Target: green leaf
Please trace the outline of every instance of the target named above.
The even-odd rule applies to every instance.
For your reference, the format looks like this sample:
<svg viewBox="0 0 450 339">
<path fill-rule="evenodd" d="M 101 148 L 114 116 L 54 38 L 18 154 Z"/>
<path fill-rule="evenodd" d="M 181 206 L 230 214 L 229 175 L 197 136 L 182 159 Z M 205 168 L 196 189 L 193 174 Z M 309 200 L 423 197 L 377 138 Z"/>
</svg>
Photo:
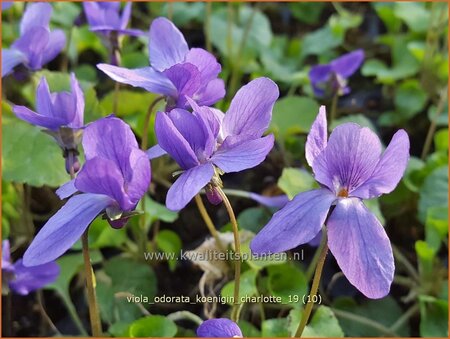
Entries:
<svg viewBox="0 0 450 339">
<path fill-rule="evenodd" d="M 149 338 L 162 337 L 167 338 L 174 337 L 177 332 L 177 327 L 175 323 L 171 320 L 163 316 L 159 315 L 152 315 L 144 318 L 139 319 L 135 321 L 130 325 L 129 332 L 129 336 L 133 338 L 140 338 L 144 337 Z"/>
<path fill-rule="evenodd" d="M 238 20 L 229 26 L 228 21 L 228 12 L 226 8 L 219 9 L 212 14 L 210 24 L 210 33 L 211 43 L 220 51 L 223 56 L 230 58 L 236 58 L 238 52 L 242 43 L 246 30 L 248 31 L 247 36 L 242 52 L 245 57 L 240 57 L 241 61 L 240 65 L 246 65 L 242 60 L 249 62 L 249 55 L 255 55 L 259 52 L 262 52 L 269 47 L 272 39 L 272 33 L 269 21 L 265 14 L 253 7 L 246 5 L 239 6 L 239 12 L 237 16 Z M 231 59 L 231 62 L 235 62 L 235 59 Z M 251 26 L 247 29 L 249 23 Z"/>
<path fill-rule="evenodd" d="M 246 209 L 239 214 L 237 220 L 240 229 L 245 229 L 250 231 L 256 234 L 256 233 L 260 231 L 263 226 L 265 226 L 270 219 L 272 215 L 268 212 L 267 208 L 261 207 L 252 207 Z"/>
<path fill-rule="evenodd" d="M 160 220 L 167 223 L 171 223 L 175 221 L 178 217 L 178 213 L 170 210 L 166 208 L 166 206 L 159 203 L 150 198 L 151 197 L 145 196 L 145 211 L 146 217 L 148 222 L 152 223 L 157 220 Z"/>
<path fill-rule="evenodd" d="M 309 323 L 305 328 L 302 337 L 310 337 L 333 338 L 344 337 L 344 333 L 340 326 L 338 321 L 336 317 L 331 308 L 324 306 L 319 306 L 312 317 Z M 300 321 L 300 314 L 299 310 L 292 309 L 290 312 L 288 317 L 289 321 L 289 326 L 291 335 L 294 335 L 296 331 Z"/>
<path fill-rule="evenodd" d="M 126 228 L 116 229 L 112 228 L 107 221 L 101 218 L 96 218 L 91 224 L 89 228 L 89 244 L 90 248 L 98 249 L 108 247 L 114 247 L 119 248 L 126 242 L 127 238 Z"/>
<path fill-rule="evenodd" d="M 448 151 L 449 147 L 449 132 L 448 127 L 447 129 L 443 129 L 436 132 L 434 138 L 434 142 L 436 150 L 441 151 Z"/>
<path fill-rule="evenodd" d="M 252 324 L 244 320 L 240 319 L 238 322 L 238 325 L 241 330 L 242 333 L 244 338 L 261 337 L 261 332 Z"/>
<path fill-rule="evenodd" d="M 408 80 L 400 84 L 400 85 L 396 90 L 394 101 L 397 109 L 400 111 L 399 112 L 404 114 L 405 118 L 410 118 L 424 109 L 425 105 L 427 101 L 427 95 L 420 85 L 418 80 Z"/>
<path fill-rule="evenodd" d="M 274 265 L 278 265 L 283 264 L 286 260 L 285 253 L 275 253 L 271 255 L 267 256 L 258 256 L 260 257 L 253 256 L 249 246 L 251 238 L 250 240 L 246 242 L 241 244 L 241 251 L 243 256 L 247 256 L 249 259 L 245 261 L 250 267 L 256 270 L 259 270 L 265 267 Z"/>
<path fill-rule="evenodd" d="M 288 168 L 284 168 L 281 176 L 279 179 L 277 184 L 288 196 L 291 199 L 299 193 L 310 190 L 313 188 L 317 187 L 315 180 L 311 174 L 307 171 L 303 169 L 293 168 Z"/>
<path fill-rule="evenodd" d="M 426 242 L 421 240 L 417 240 L 415 244 L 415 249 L 419 260 L 419 271 L 422 278 L 426 281 L 431 279 L 435 279 L 433 272 L 433 262 L 437 251 Z"/>
<path fill-rule="evenodd" d="M 101 40 L 95 33 L 90 30 L 88 25 L 84 25 L 80 27 L 74 26 L 71 29 L 71 38 L 69 42 L 68 51 L 68 56 L 71 62 L 76 63 L 79 55 L 85 51 L 90 50 L 100 55 L 103 60 L 108 60 L 109 55 L 106 47 Z"/>
<path fill-rule="evenodd" d="M 336 33 L 331 29 L 330 25 L 327 25 L 317 30 L 312 32 L 305 35 L 303 39 L 302 50 L 301 54 L 303 58 L 308 55 L 320 55 L 325 53 L 340 45 L 343 41 L 343 36 L 342 32 Z"/>
<path fill-rule="evenodd" d="M 295 3 L 289 3 L 288 6 L 293 16 L 302 22 L 309 24 L 314 24 L 318 21 L 325 6 L 325 3 L 319 2 L 315 3 L 305 2 L 297 2 Z"/>
<path fill-rule="evenodd" d="M 145 91 L 133 91 L 126 89 L 121 89 L 118 94 L 117 106 L 117 110 L 116 114 L 123 117 L 130 115 L 145 115 L 149 106 L 157 97 L 157 95 Z M 115 91 L 112 91 L 102 98 L 100 104 L 103 110 L 108 114 L 112 113 L 113 111 L 115 96 Z M 162 108 L 162 103 L 158 106 L 157 108 Z"/>
<path fill-rule="evenodd" d="M 80 272 L 84 265 L 84 261 L 82 253 L 78 253 L 74 254 L 67 254 L 59 258 L 57 262 L 60 268 L 60 273 L 56 281 L 46 286 L 45 289 L 55 290 L 62 299 L 70 315 L 80 331 L 84 331 L 83 325 L 77 314 L 76 308 L 72 302 L 70 294 L 70 286 L 71 282 L 77 273 Z M 92 264 L 102 261 L 101 253 L 97 251 L 91 251 L 90 254 Z"/>
<path fill-rule="evenodd" d="M 400 316 L 404 313 L 397 303 L 392 297 L 389 296 L 382 299 L 374 300 L 365 300 L 362 304 L 358 305 L 354 299 L 347 297 L 338 297 L 333 303 L 333 308 L 349 312 L 362 317 L 375 321 L 388 328 L 394 324 Z M 386 336 L 386 333 L 381 332 L 373 327 L 340 316 L 336 313 L 340 325 L 346 336 L 353 337 L 373 337 Z M 400 336 L 406 337 L 410 335 L 410 329 L 407 322 L 395 332 Z"/>
<path fill-rule="evenodd" d="M 425 3 L 413 2 L 397 2 L 394 6 L 394 12 L 395 16 L 403 20 L 411 31 L 416 32 L 426 32 L 429 26 L 431 17 L 429 11 L 425 7 Z"/>
<path fill-rule="evenodd" d="M 420 196 L 418 206 L 418 212 L 419 218 L 424 224 L 426 220 L 427 210 L 432 207 L 448 207 L 448 166 L 442 166 L 437 168 L 430 173 L 425 180 L 423 185 L 420 190 Z"/>
<path fill-rule="evenodd" d="M 52 5 L 53 9 L 51 17 L 51 21 L 59 25 L 64 27 L 69 28 L 73 27 L 74 22 L 77 17 L 81 12 L 81 8 L 77 4 L 69 2 L 56 2 Z"/>
<path fill-rule="evenodd" d="M 362 114 L 353 114 L 355 115 L 351 115 L 339 118 L 335 120 L 331 123 L 330 128 L 332 130 L 339 125 L 350 122 L 358 124 L 363 127 L 367 127 L 373 131 L 378 134 L 377 129 L 373 123 L 367 117 Z"/>
<path fill-rule="evenodd" d="M 427 243 L 437 252 L 440 248 L 441 242 L 447 238 L 448 230 L 448 207 L 431 207 L 427 209 L 427 214 L 425 226 L 425 238 Z"/>
<path fill-rule="evenodd" d="M 268 272 L 269 276 L 268 285 L 269 290 L 272 295 L 282 298 L 282 303 L 292 303 L 292 296 L 298 296 L 300 301 L 308 292 L 308 283 L 304 274 L 300 269 L 292 264 L 288 263 L 286 264 L 268 267 Z M 289 305 L 293 307 L 296 305 Z"/>
<path fill-rule="evenodd" d="M 55 141 L 48 135 L 44 133 L 38 128 L 16 118 L 4 116 L 2 120 L 2 177 L 4 181 L 26 183 L 33 186 L 40 186 L 47 185 L 53 187 L 57 187 L 70 180 L 65 169 L 65 163 L 61 150 Z"/>
<path fill-rule="evenodd" d="M 419 296 L 420 314 L 421 314 L 420 323 L 420 335 L 423 337 L 448 337 L 448 300 L 443 300 L 437 299 L 430 297 Z"/>
<path fill-rule="evenodd" d="M 402 23 L 400 19 L 394 14 L 394 3 L 384 2 L 372 2 L 371 4 L 375 9 L 378 15 L 383 22 L 387 28 L 389 32 L 397 32 L 401 27 Z"/>
<path fill-rule="evenodd" d="M 171 17 L 171 21 L 178 27 L 184 27 L 191 22 L 195 20 L 200 23 L 203 23 L 205 18 L 205 3 L 198 2 L 196 3 L 175 2 L 170 4 L 164 2 L 161 9 L 153 11 L 155 13 L 159 13 L 159 15 L 167 17 Z"/>
<path fill-rule="evenodd" d="M 319 105 L 315 100 L 308 97 L 294 96 L 289 96 L 281 99 L 276 102 L 273 111 L 273 115 L 271 124 L 271 128 L 275 131 L 277 137 L 283 140 L 290 134 L 297 133 L 308 133 L 308 132 L 318 113 L 319 109 Z"/>
<path fill-rule="evenodd" d="M 253 270 L 249 270 L 241 274 L 240 278 L 239 299 L 242 300 L 242 298 L 251 297 L 257 294 L 256 282 L 256 278 L 257 272 Z M 232 304 L 234 293 L 234 281 L 230 281 L 222 288 L 221 292 L 221 296 L 225 298 L 229 304 Z"/>
<path fill-rule="evenodd" d="M 119 321 L 126 322 L 134 321 L 142 314 L 135 302 L 131 298 L 134 296 L 138 298 L 143 297 L 142 303 L 145 304 L 152 301 L 156 294 L 157 288 L 156 277 L 151 267 L 145 263 L 135 261 L 129 258 L 115 257 L 104 264 L 104 272 L 108 278 L 100 280 L 101 275 L 99 273 L 99 281 L 97 290 L 99 303 L 102 317 L 105 321 L 111 324 Z"/>
<path fill-rule="evenodd" d="M 182 242 L 179 236 L 174 232 L 170 230 L 162 230 L 158 232 L 156 238 L 156 242 L 158 249 L 169 255 L 168 257 L 172 254 L 178 255 L 182 248 Z M 168 264 L 171 271 L 174 271 L 177 263 L 177 259 L 173 258 L 168 259 Z"/>
<path fill-rule="evenodd" d="M 286 318 L 277 318 L 273 319 L 269 319 L 264 321 L 261 326 L 262 336 L 263 337 L 285 337 L 283 338 L 290 337 L 290 336 L 288 328 L 288 319 Z"/>
</svg>

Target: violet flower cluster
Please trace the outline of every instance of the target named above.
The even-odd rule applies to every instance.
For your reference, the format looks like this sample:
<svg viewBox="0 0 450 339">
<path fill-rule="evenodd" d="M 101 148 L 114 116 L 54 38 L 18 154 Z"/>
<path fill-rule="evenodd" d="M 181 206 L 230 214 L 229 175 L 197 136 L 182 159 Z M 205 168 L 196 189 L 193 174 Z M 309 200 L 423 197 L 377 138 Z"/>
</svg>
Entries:
<svg viewBox="0 0 450 339">
<path fill-rule="evenodd" d="M 322 106 L 308 136 L 306 146 L 306 157 L 308 164 L 312 167 L 316 180 L 321 184 L 321 188 L 301 193 L 275 214 L 269 222 L 253 239 L 250 246 L 253 253 L 275 253 L 285 251 L 310 241 L 319 233 L 324 223 L 327 225 L 328 245 L 338 264 L 349 281 L 368 298 L 381 298 L 389 293 L 394 274 L 394 260 L 390 242 L 383 227 L 372 212 L 364 205 L 363 199 L 371 199 L 390 192 L 395 188 L 402 177 L 409 159 L 409 137 L 403 129 L 396 132 L 383 154 L 380 141 L 376 134 L 369 129 L 353 123 L 345 123 L 335 128 L 328 139 L 325 107 Z"/>
<path fill-rule="evenodd" d="M 85 104 L 84 99 L 84 95 L 74 74 L 72 72 L 70 82 L 71 88 L 71 92 L 67 92 L 51 93 L 46 79 L 42 77 L 38 85 L 36 92 L 36 112 L 24 106 L 13 105 L 13 111 L 18 118 L 34 125 L 44 128 L 46 133 L 50 134 L 57 142 L 63 151 L 63 154 L 66 159 L 66 170 L 70 173 L 70 167 L 74 165 L 74 171 L 77 172 L 80 166 L 77 158 L 78 152 L 77 147 L 81 140 Z"/>
<path fill-rule="evenodd" d="M 118 82 L 142 88 L 150 92 L 164 95 L 167 100 L 167 110 L 178 107 L 185 109 L 189 107 L 186 97 L 190 97 L 200 105 L 212 105 L 225 96 L 224 82 L 217 77 L 221 70 L 221 66 L 213 55 L 201 48 L 189 48 L 184 37 L 175 25 L 166 18 L 161 17 L 153 20 L 149 33 L 149 53 L 151 66 L 137 69 L 128 69 L 106 64 L 100 64 L 96 66 L 113 79 Z"/>
<path fill-rule="evenodd" d="M 150 182 L 150 165 L 147 155 L 139 148 L 135 137 L 129 126 L 120 119 L 110 116 L 92 123 L 85 128 L 82 141 L 86 162 L 75 179 L 62 186 L 57 192 L 61 199 L 71 197 L 64 206 L 53 216 L 47 222 L 36 236 L 24 255 L 24 265 L 29 266 L 39 265 L 52 261 L 64 253 L 78 240 L 89 225 L 99 214 L 105 212 L 107 218 L 112 227 L 119 228 L 124 226 L 132 212 L 147 190 Z"/>
<path fill-rule="evenodd" d="M 32 267 L 27 267 L 23 265 L 22 259 L 20 259 L 13 264 L 10 255 L 10 244 L 8 240 L 2 240 L 2 260 L 1 265 L 2 269 L 3 281 L 7 283 L 9 289 L 15 293 L 22 295 L 26 295 L 34 291 L 54 282 L 60 274 L 60 269 L 57 263 L 53 261 L 40 265 Z"/>
<path fill-rule="evenodd" d="M 22 64 L 33 71 L 39 70 L 44 65 L 52 60 L 59 54 L 66 44 L 65 33 L 61 30 L 56 30 L 50 31 L 49 27 L 49 23 L 52 11 L 51 5 L 47 3 L 30 3 L 27 6 L 20 24 L 20 37 L 13 43 L 9 49 L 2 49 L 2 77 L 11 73 L 16 66 Z"/>
<path fill-rule="evenodd" d="M 88 1 L 83 3 L 84 11 L 91 31 L 97 32 L 106 36 L 113 34 L 116 35 L 122 35 L 139 36 L 143 34 L 142 31 L 135 29 L 128 29 L 126 28 L 129 22 L 131 16 L 132 2 L 127 2 L 124 7 L 120 15 L 120 2 L 100 2 Z"/>
<path fill-rule="evenodd" d="M 214 185 L 221 185 L 220 174 L 232 172 L 237 172 L 254 167 L 261 163 L 273 147 L 274 141 L 274 135 L 262 136 L 270 124 L 273 106 L 279 95 L 278 87 L 273 81 L 267 78 L 257 78 L 241 88 L 233 99 L 226 114 L 218 110 L 204 106 L 199 106 L 191 99 L 187 98 L 193 109 L 192 113 L 182 109 L 174 109 L 168 113 L 158 112 L 155 123 L 155 130 L 158 141 L 159 147 L 171 155 L 174 160 L 179 164 L 183 172 L 171 187 L 167 195 L 166 206 L 170 209 L 176 211 L 186 206 L 188 202 L 206 186 L 209 200 L 213 203 L 220 203 L 221 199 L 214 191 Z"/>
<path fill-rule="evenodd" d="M 364 50 L 357 50 L 343 55 L 333 60 L 328 64 L 316 65 L 310 69 L 309 76 L 314 93 L 317 97 L 330 97 L 336 95 L 344 95 L 350 93 L 350 89 L 347 85 L 347 79 L 357 71 L 361 65 L 364 59 Z"/>
</svg>

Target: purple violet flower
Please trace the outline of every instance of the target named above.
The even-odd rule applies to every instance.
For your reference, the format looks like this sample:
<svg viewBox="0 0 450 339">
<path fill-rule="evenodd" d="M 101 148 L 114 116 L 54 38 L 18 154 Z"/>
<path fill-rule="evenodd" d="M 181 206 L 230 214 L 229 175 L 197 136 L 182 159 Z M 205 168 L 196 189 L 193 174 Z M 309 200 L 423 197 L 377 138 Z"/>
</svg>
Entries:
<svg viewBox="0 0 450 339">
<path fill-rule="evenodd" d="M 66 44 L 66 40 L 64 32 L 60 30 L 49 31 L 49 24 L 52 8 L 50 4 L 46 3 L 32 3 L 28 4 L 20 24 L 20 37 L 12 44 L 10 49 L 2 49 L 2 77 L 10 74 L 16 65 L 23 64 L 33 71 L 41 69 L 43 65 L 51 61 L 59 54 Z"/>
<path fill-rule="evenodd" d="M 347 79 L 359 69 L 364 59 L 364 51 L 360 49 L 343 55 L 335 59 L 328 64 L 318 65 L 311 68 L 309 75 L 313 90 L 315 95 L 319 97 L 328 97 L 336 95 L 334 94 L 343 95 L 350 93 L 350 89 L 347 85 Z"/>
<path fill-rule="evenodd" d="M 24 265 L 29 266 L 39 265 L 58 258 L 75 243 L 93 220 L 104 211 L 111 226 L 117 228 L 124 226 L 138 203 L 148 189 L 151 174 L 149 161 L 146 153 L 139 149 L 135 136 L 128 125 L 118 118 L 110 116 L 96 121 L 87 126 L 83 134 L 83 145 L 86 161 L 76 178 L 60 187 L 57 192 L 61 199 L 66 198 L 73 195 L 67 202 L 42 228 L 24 254 Z"/>
<path fill-rule="evenodd" d="M 221 70 L 221 66 L 212 54 L 201 48 L 189 48 L 184 37 L 174 24 L 164 17 L 153 19 L 149 34 L 149 43 L 150 67 L 134 69 L 128 69 L 106 64 L 100 64 L 96 66 L 114 80 L 123 83 L 142 88 L 148 91 L 167 96 L 167 111 L 173 108 L 188 108 L 186 95 L 196 101 L 198 105 L 212 105 L 225 96 L 224 82 L 217 77 Z"/>
<path fill-rule="evenodd" d="M 123 34 L 133 36 L 139 36 L 145 34 L 141 30 L 133 29 L 128 29 L 126 28 L 130 19 L 132 3 L 127 1 L 120 16 L 120 2 L 102 2 L 88 1 L 83 3 L 84 11 L 91 31 L 97 32 L 107 36 L 110 34 L 117 34 L 115 35 Z"/>
<path fill-rule="evenodd" d="M 155 131 L 159 145 L 149 150 L 148 156 L 152 157 L 156 153 L 168 152 L 181 167 L 182 173 L 168 191 L 166 202 L 168 208 L 175 211 L 181 210 L 205 185 L 208 198 L 212 203 L 218 204 L 222 201 L 213 187 L 221 184 L 220 175 L 229 172 L 237 172 L 254 167 L 261 163 L 272 148 L 274 143 L 274 135 L 262 136 L 270 124 L 273 106 L 279 95 L 278 86 L 268 78 L 257 78 L 241 88 L 233 99 L 226 114 L 218 110 L 204 106 L 200 107 L 192 100 L 188 98 L 193 110 L 193 114 L 183 109 L 174 109 L 168 113 L 158 112 L 155 121 Z M 154 152 L 155 148 L 163 151 Z"/>
<path fill-rule="evenodd" d="M 74 165 L 75 172 L 79 170 L 78 154 L 77 147 L 81 140 L 85 106 L 84 95 L 74 74 L 72 72 L 70 81 L 71 87 L 71 92 L 66 92 L 50 93 L 49 87 L 46 79 L 42 76 L 36 91 L 36 113 L 24 106 L 13 105 L 13 111 L 18 118 L 37 126 L 45 128 L 45 132 L 51 135 L 57 142 L 62 149 L 66 160 L 66 170 L 70 172 L 68 162 Z M 70 152 L 73 159 L 68 160 Z"/>
<path fill-rule="evenodd" d="M 327 142 L 327 125 L 325 107 L 322 106 L 308 136 L 306 146 L 306 158 L 314 173 L 316 180 L 321 184 L 322 188 L 300 193 L 282 209 L 275 213 L 267 225 L 255 236 L 250 245 L 252 252 L 257 254 L 270 252 L 275 253 L 285 251 L 310 241 L 321 231 L 322 225 L 326 222 L 328 237 L 328 245 L 338 264 L 349 281 L 368 298 L 381 298 L 389 293 L 394 274 L 394 260 L 390 242 L 382 225 L 363 203 L 362 199 L 371 199 L 390 192 L 395 188 L 402 177 L 409 159 L 409 138 L 404 130 L 397 131 L 383 154 L 379 138 L 371 130 L 352 123 L 345 123 L 335 128 Z"/>
<path fill-rule="evenodd" d="M 4 240 L 2 243 L 2 272 L 4 280 L 8 283 L 9 288 L 16 293 L 22 295 L 26 295 L 33 291 L 34 291 L 54 282 L 60 274 L 60 270 L 59 266 L 56 262 L 52 261 L 42 265 L 31 267 L 25 267 L 23 264 L 21 259 L 13 264 L 10 257 L 10 245 L 8 240 Z"/>
<path fill-rule="evenodd" d="M 210 319 L 205 321 L 198 327 L 197 332 L 197 337 L 214 338 L 242 338 L 243 335 L 239 327 L 236 323 L 229 319 L 225 318 L 218 318 L 216 319 Z"/>
</svg>

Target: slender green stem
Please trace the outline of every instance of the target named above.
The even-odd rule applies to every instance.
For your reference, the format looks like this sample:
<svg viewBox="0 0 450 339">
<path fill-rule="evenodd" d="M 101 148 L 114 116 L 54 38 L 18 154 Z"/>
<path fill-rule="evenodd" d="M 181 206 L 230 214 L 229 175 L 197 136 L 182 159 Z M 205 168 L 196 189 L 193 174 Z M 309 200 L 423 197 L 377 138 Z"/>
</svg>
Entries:
<svg viewBox="0 0 450 339">
<path fill-rule="evenodd" d="M 193 322 L 198 325 L 200 325 L 203 321 L 201 318 L 194 314 L 188 311 L 178 311 L 167 315 L 167 318 L 173 321 L 185 320 L 189 320 Z"/>
<path fill-rule="evenodd" d="M 73 304 L 70 299 L 67 298 L 65 294 L 60 291 L 58 291 L 59 295 L 60 296 L 68 311 L 70 316 L 74 322 L 79 331 L 81 336 L 86 336 L 88 335 L 77 312 L 73 305 Z"/>
<path fill-rule="evenodd" d="M 141 143 L 141 147 L 142 151 L 147 149 L 148 139 L 148 132 L 151 116 L 153 111 L 155 107 L 160 101 L 164 99 L 164 97 L 162 96 L 158 96 L 160 97 L 155 98 L 149 106 L 145 117 L 144 124 L 143 133 Z"/>
<path fill-rule="evenodd" d="M 421 156 L 422 161 L 423 159 L 424 161 L 430 149 L 433 138 L 435 132 L 437 127 L 437 123 L 438 119 L 442 112 L 443 112 L 445 103 L 447 96 L 447 87 L 441 92 L 440 96 L 439 103 L 438 102 L 436 113 L 435 113 L 428 130 L 424 145 Z"/>
<path fill-rule="evenodd" d="M 317 266 L 318 262 L 321 257 L 324 246 L 326 246 L 326 243 L 322 241 L 321 242 L 315 253 L 313 258 L 306 272 L 306 278 L 308 282 L 310 281 L 313 276 L 315 270 Z"/>
<path fill-rule="evenodd" d="M 409 261 L 395 245 L 392 245 L 393 250 L 393 254 L 396 260 L 402 264 L 411 277 L 412 278 L 417 282 L 421 281 L 420 280 L 420 277 L 417 271 L 414 267 Z"/>
<path fill-rule="evenodd" d="M 322 235 L 322 241 L 321 245 L 322 249 L 320 255 L 316 268 L 308 300 L 305 308 L 303 312 L 301 320 L 295 334 L 295 337 L 301 337 L 301 336 L 310 317 L 313 308 L 314 302 L 313 303 L 314 297 L 318 291 L 319 286 L 323 268 L 328 250 L 327 241 L 327 236 L 325 228 L 323 228 Z"/>
<path fill-rule="evenodd" d="M 208 213 L 200 195 L 201 194 L 197 194 L 195 197 L 195 201 L 198 209 L 209 231 L 215 240 L 216 243 L 221 251 L 225 251 L 226 250 L 221 241 L 218 233 Z"/>
<path fill-rule="evenodd" d="M 330 118 L 328 124 L 328 126 L 331 126 L 332 122 L 334 122 L 337 117 L 337 107 L 338 99 L 339 97 L 337 92 L 333 97 L 332 100 L 331 105 Z"/>
<path fill-rule="evenodd" d="M 88 296 L 89 312 L 92 334 L 93 337 L 100 337 L 102 334 L 101 322 L 98 307 L 95 290 L 95 279 L 94 272 L 92 268 L 91 263 L 89 252 L 88 234 L 89 228 L 82 234 L 82 246 L 84 262 L 86 281 L 87 294 Z"/>
<path fill-rule="evenodd" d="M 398 334 L 381 324 L 373 320 L 353 313 L 333 308 L 332 310 L 335 315 L 339 318 L 343 318 L 349 320 L 353 321 L 351 322 L 362 324 L 370 327 L 380 332 L 385 336 L 390 337 L 398 337 Z"/>
<path fill-rule="evenodd" d="M 61 334 L 49 316 L 45 309 L 42 290 L 38 290 L 36 295 L 39 308 L 39 310 L 43 319 L 44 319 L 51 328 L 53 331 L 57 336 L 61 336 Z"/>
<path fill-rule="evenodd" d="M 399 329 L 413 316 L 419 311 L 419 305 L 417 304 L 415 304 L 409 308 L 402 316 L 397 319 L 397 320 L 390 328 L 391 331 L 395 332 Z"/>
<path fill-rule="evenodd" d="M 96 296 L 95 289 L 95 277 L 93 269 L 92 269 L 89 251 L 89 245 L 88 238 L 89 226 L 85 231 L 82 236 L 82 248 L 86 280 L 86 287 L 87 291 L 89 312 L 92 334 L 92 336 L 96 337 L 100 337 L 102 333 L 101 323 Z M 69 159 L 70 176 L 72 180 L 75 178 L 74 165 L 73 167 L 74 155 L 70 150 L 68 155 Z"/>
<path fill-rule="evenodd" d="M 240 282 L 241 260 L 240 238 L 239 235 L 239 231 L 237 222 L 232 206 L 226 195 L 220 187 L 217 186 L 215 187 L 222 198 L 230 219 L 233 229 L 234 240 L 235 248 L 235 268 L 234 291 L 234 303 L 232 311 L 231 318 L 233 321 L 238 322 L 239 318 L 239 314 L 241 309 L 239 296 Z"/>
<path fill-rule="evenodd" d="M 340 310 L 333 308 L 333 312 L 336 316 L 336 317 L 345 319 L 350 320 L 353 322 L 365 325 L 374 329 L 380 332 L 385 336 L 390 337 L 398 337 L 398 334 L 393 331 L 380 323 L 368 318 L 349 312 Z"/>
</svg>

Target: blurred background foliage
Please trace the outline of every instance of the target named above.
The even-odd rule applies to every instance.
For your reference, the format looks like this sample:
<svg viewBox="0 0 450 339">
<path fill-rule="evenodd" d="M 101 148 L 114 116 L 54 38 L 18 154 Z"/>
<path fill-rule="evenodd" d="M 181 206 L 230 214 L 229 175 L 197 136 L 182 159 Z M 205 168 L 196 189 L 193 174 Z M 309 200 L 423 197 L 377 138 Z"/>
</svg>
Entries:
<svg viewBox="0 0 450 339">
<path fill-rule="evenodd" d="M 266 161 L 256 169 L 224 177 L 225 188 L 257 192 L 269 196 L 284 193 L 291 197 L 316 185 L 303 157 L 306 136 L 321 104 L 331 106 L 330 102 L 314 97 L 308 76 L 311 65 L 328 62 L 339 55 L 360 48 L 365 51 L 366 59 L 360 71 L 350 79 L 351 93 L 338 99 L 337 115 L 332 127 L 344 122 L 353 122 L 372 128 L 387 145 L 395 130 L 405 128 L 411 139 L 411 159 L 404 178 L 392 194 L 370 201 L 368 205 L 384 224 L 393 244 L 396 262 L 396 274 L 390 295 L 382 300 L 367 300 L 348 283 L 331 256 L 327 259 L 321 291 L 324 303 L 318 307 L 304 335 L 322 337 L 359 336 L 448 336 L 448 3 L 391 2 L 353 3 L 141 3 L 133 3 L 131 26 L 146 31 L 154 17 L 163 16 L 171 18 L 184 34 L 190 46 L 203 47 L 213 52 L 222 64 L 221 76 L 227 84 L 227 97 L 215 106 L 225 111 L 238 88 L 254 77 L 267 76 L 277 82 L 282 95 L 274 108 L 271 130 L 276 136 L 276 146 Z M 165 157 L 152 161 L 152 182 L 149 194 L 140 205 L 145 215 L 133 218 L 125 229 L 114 230 L 102 219 L 95 220 L 90 229 L 90 240 L 97 278 L 97 291 L 105 330 L 112 336 L 150 337 L 195 336 L 194 330 L 203 314 L 203 305 L 129 303 L 127 296 L 195 295 L 203 272 L 190 261 L 145 260 L 143 252 L 177 253 L 198 247 L 209 236 L 193 204 L 178 214 L 164 208 L 165 195 L 177 166 Z M 97 62 L 108 62 L 108 52 L 102 41 L 84 22 L 81 3 L 53 2 L 52 26 L 64 29 L 67 37 L 67 49 L 44 70 L 31 74 L 28 79 L 3 78 L 2 109 L 2 237 L 13 239 L 13 257 L 19 257 L 41 226 L 62 204 L 53 191 L 67 180 L 60 151 L 47 135 L 14 117 L 11 111 L 11 103 L 34 107 L 34 92 L 41 75 L 46 77 L 52 91 L 69 90 L 69 72 L 75 72 L 85 93 L 85 122 L 91 122 L 114 111 L 114 82 L 96 69 Z M 289 296 L 307 294 L 315 247 L 304 245 L 294 251 L 304 251 L 304 261 L 247 261 L 243 267 L 241 291 L 249 296 L 263 294 L 283 297 L 284 304 L 245 304 L 239 324 L 245 336 L 290 337 L 298 322 L 300 302 L 290 302 Z M 77 243 L 70 252 L 58 260 L 62 270 L 59 280 L 44 290 L 45 309 L 58 330 L 52 329 L 42 315 L 40 292 L 26 297 L 4 296 L 3 325 L 19 336 L 58 334 L 86 335 L 87 309 L 83 294 L 81 246 Z M 116 114 L 130 124 L 139 140 L 143 137 L 145 112 L 156 96 L 139 89 L 121 85 Z M 241 197 L 232 197 L 240 227 L 249 237 L 243 248 L 248 251 L 248 241 L 271 217 L 273 210 Z M 147 36 L 137 38 L 123 37 L 121 41 L 122 66 L 132 68 L 148 66 Z M 8 47 L 18 35 L 18 25 L 25 3 L 18 3 L 2 14 L 2 44 Z M 231 231 L 224 209 L 208 206 L 209 213 L 222 232 Z M 232 293 L 229 271 L 213 285 L 216 293 L 225 296 Z M 149 146 L 156 143 L 152 121 L 148 133 Z M 216 315 L 227 315 L 227 305 L 217 305 Z"/>
</svg>

